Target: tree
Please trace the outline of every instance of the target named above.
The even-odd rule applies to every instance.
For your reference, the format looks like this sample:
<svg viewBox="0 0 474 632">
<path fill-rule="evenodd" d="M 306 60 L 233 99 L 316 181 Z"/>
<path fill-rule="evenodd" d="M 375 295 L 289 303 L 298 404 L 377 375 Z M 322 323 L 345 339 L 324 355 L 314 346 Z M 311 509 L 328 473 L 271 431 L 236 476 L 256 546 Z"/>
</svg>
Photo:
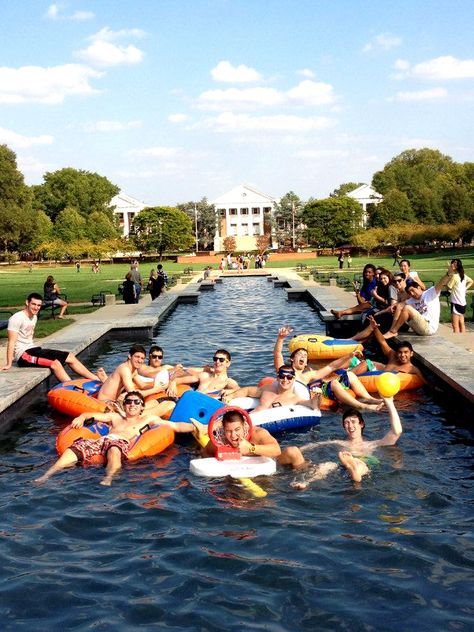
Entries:
<svg viewBox="0 0 474 632">
<path fill-rule="evenodd" d="M 186 203 L 178 204 L 177 208 L 186 213 L 192 221 L 195 238 L 196 238 L 196 219 L 197 221 L 197 230 L 199 250 L 208 250 L 213 243 L 216 231 L 216 225 L 217 219 L 214 205 L 209 203 L 205 196 L 200 201 L 196 202 L 191 201 Z"/>
<path fill-rule="evenodd" d="M 256 237 L 256 244 L 258 252 L 258 254 L 263 255 L 268 248 L 270 241 L 269 236 L 267 235 L 260 235 Z"/>
<path fill-rule="evenodd" d="M 349 182 L 342 184 L 331 193 L 330 192 L 330 197 L 343 197 L 348 193 L 363 185 L 365 183 L 359 183 Z"/>
<path fill-rule="evenodd" d="M 303 220 L 307 227 L 308 241 L 314 245 L 335 246 L 349 241 L 354 234 L 360 230 L 363 211 L 361 205 L 352 198 L 345 197 L 335 198 L 320 199 L 305 205 L 303 213 Z"/>
<path fill-rule="evenodd" d="M 139 249 L 148 252 L 155 251 L 159 252 L 161 258 L 163 251 L 168 250 L 184 251 L 190 249 L 194 242 L 191 220 L 185 212 L 173 207 L 147 207 L 134 217 L 130 233 L 130 237 Z"/>
<path fill-rule="evenodd" d="M 236 237 L 230 236 L 224 238 L 223 243 L 224 249 L 226 253 L 231 254 L 235 251 L 236 247 L 236 242 L 235 238 Z"/>
<path fill-rule="evenodd" d="M 120 232 L 106 214 L 102 212 L 94 211 L 88 217 L 86 223 L 86 235 L 89 240 L 95 244 L 98 244 L 104 240 L 107 240 L 119 238 Z"/>
<path fill-rule="evenodd" d="M 392 224 L 409 223 L 415 222 L 415 216 L 410 202 L 406 193 L 402 192 L 397 189 L 391 189 L 384 197 L 383 201 L 379 204 L 375 205 L 371 214 L 370 224 L 374 227 L 387 227 Z"/>
<path fill-rule="evenodd" d="M 75 208 L 67 207 L 58 214 L 54 229 L 54 234 L 55 238 L 61 241 L 65 244 L 73 243 L 74 241 L 83 239 L 86 235 L 86 221 Z"/>
<path fill-rule="evenodd" d="M 467 188 L 460 186 L 462 185 L 455 184 L 445 192 L 442 202 L 444 213 L 447 220 L 451 223 L 456 223 L 464 218 L 468 218 L 473 206 L 472 200 L 470 198 Z"/>
<path fill-rule="evenodd" d="M 381 245 L 384 239 L 384 230 L 380 228 L 373 228 L 356 233 L 351 240 L 352 245 L 360 248 L 366 251 L 368 257 L 377 248 Z"/>
<path fill-rule="evenodd" d="M 17 168 L 16 154 L 5 145 L 0 145 L 0 242 L 5 250 L 28 249 L 36 230 L 36 217 L 32 207 L 30 189 L 25 185 L 23 176 Z"/>
<path fill-rule="evenodd" d="M 107 178 L 96 173 L 70 168 L 66 168 L 53 172 L 47 172 L 44 176 L 44 184 L 32 187 L 35 208 L 43 210 L 54 222 L 62 210 L 68 207 L 76 208 L 85 219 L 90 213 L 98 211 L 105 213 L 112 221 L 113 217 L 113 209 L 109 206 L 112 199 L 121 190 L 117 186 L 111 183 Z"/>
<path fill-rule="evenodd" d="M 290 246 L 294 248 L 301 239 L 304 229 L 302 220 L 303 214 L 303 204 L 299 197 L 291 190 L 281 198 L 279 202 L 275 202 L 272 222 L 278 243 L 284 246 Z"/>
</svg>

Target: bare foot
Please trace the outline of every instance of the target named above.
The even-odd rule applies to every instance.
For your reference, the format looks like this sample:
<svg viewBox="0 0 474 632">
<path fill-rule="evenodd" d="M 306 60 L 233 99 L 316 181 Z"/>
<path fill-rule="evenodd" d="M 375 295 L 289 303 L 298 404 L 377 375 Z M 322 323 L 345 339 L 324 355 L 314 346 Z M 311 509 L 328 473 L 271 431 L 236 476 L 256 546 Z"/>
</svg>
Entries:
<svg viewBox="0 0 474 632">
<path fill-rule="evenodd" d="M 96 372 L 96 374 L 98 378 L 102 383 L 106 381 L 107 377 L 107 375 L 105 371 L 101 366 Z"/>
<path fill-rule="evenodd" d="M 383 406 L 384 408 L 384 404 L 383 402 L 379 404 L 362 404 L 363 406 L 363 410 L 373 411 L 376 412 L 382 410 Z"/>
<path fill-rule="evenodd" d="M 334 315 L 336 319 L 339 319 L 341 317 L 342 313 L 342 311 L 338 311 L 338 310 L 331 309 L 330 312 Z"/>
<path fill-rule="evenodd" d="M 369 470 L 366 464 L 360 459 L 354 458 L 350 452 L 344 451 L 338 452 L 338 456 L 342 464 L 349 472 L 353 481 L 357 482 L 361 481 L 363 476 L 369 473 Z"/>
<path fill-rule="evenodd" d="M 45 483 L 48 478 L 46 475 L 44 475 L 35 479 L 34 479 L 33 483 L 38 486 L 43 484 L 44 483 Z"/>
<path fill-rule="evenodd" d="M 383 337 L 386 339 L 389 339 L 395 337 L 396 337 L 398 332 L 389 331 L 384 334 L 383 333 Z"/>
<path fill-rule="evenodd" d="M 100 482 L 101 485 L 106 486 L 111 486 L 112 481 L 112 477 L 107 476 L 101 481 Z"/>
</svg>

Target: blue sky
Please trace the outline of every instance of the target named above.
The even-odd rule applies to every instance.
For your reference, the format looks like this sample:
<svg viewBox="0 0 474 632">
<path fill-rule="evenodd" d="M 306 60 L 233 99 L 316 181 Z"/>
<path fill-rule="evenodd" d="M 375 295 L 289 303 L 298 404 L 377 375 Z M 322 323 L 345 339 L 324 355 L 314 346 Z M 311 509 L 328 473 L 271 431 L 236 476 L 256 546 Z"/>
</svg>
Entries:
<svg viewBox="0 0 474 632">
<path fill-rule="evenodd" d="M 40 183 L 44 173 L 68 166 L 98 172 L 117 184 L 121 190 L 150 204 L 173 204 L 206 196 L 211 200 L 244 181 L 276 197 L 292 189 L 303 199 L 326 196 L 341 183 L 349 181 L 370 182 L 373 173 L 401 151 L 414 147 L 435 147 L 460 162 L 473 160 L 474 51 L 473 46 L 474 2 L 470 0 L 138 0 L 72 0 L 50 3 L 39 0 L 2 0 L 0 28 L 0 141 L 13 149 L 28 184 Z"/>
</svg>

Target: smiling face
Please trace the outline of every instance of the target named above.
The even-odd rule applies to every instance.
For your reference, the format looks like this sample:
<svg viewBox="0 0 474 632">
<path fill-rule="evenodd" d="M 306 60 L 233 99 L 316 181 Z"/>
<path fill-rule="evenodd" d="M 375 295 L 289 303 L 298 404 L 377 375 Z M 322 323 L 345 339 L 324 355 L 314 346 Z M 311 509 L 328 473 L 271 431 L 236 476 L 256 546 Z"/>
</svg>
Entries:
<svg viewBox="0 0 474 632">
<path fill-rule="evenodd" d="M 39 299 L 34 298 L 29 301 L 26 301 L 26 310 L 30 318 L 38 314 L 40 310 L 42 305 L 42 301 Z"/>
<path fill-rule="evenodd" d="M 237 421 L 230 421 L 223 424 L 224 434 L 225 439 L 227 443 L 234 448 L 238 448 L 240 443 L 245 437 L 245 429 L 243 421 L 235 420 Z"/>
<path fill-rule="evenodd" d="M 361 422 L 358 416 L 354 415 L 348 415 L 343 422 L 343 426 L 346 433 L 349 441 L 356 441 L 362 439 L 362 434 L 365 423 Z"/>
<path fill-rule="evenodd" d="M 137 370 L 142 366 L 145 360 L 145 354 L 141 352 L 135 352 L 132 356 L 129 355 L 129 359 L 131 363 L 133 368 Z"/>
<path fill-rule="evenodd" d="M 415 287 L 411 285 L 407 290 L 407 292 L 411 298 L 418 300 L 422 296 L 423 292 L 421 288 L 417 287 Z"/>
<path fill-rule="evenodd" d="M 277 378 L 280 391 L 288 391 L 293 389 L 295 379 L 295 375 L 294 370 L 284 367 L 286 368 L 280 368 L 277 374 Z"/>
<path fill-rule="evenodd" d="M 396 354 L 397 359 L 400 364 L 405 364 L 409 362 L 413 356 L 413 351 L 409 349 L 409 348 L 405 346 L 402 346 L 397 349 Z"/>
<path fill-rule="evenodd" d="M 410 266 L 409 266 L 407 261 L 401 261 L 399 265 L 401 272 L 403 273 L 408 277 L 410 270 Z"/>
<path fill-rule="evenodd" d="M 390 279 L 388 275 L 382 273 L 380 276 L 380 281 L 384 284 L 382 285 L 387 285 L 390 283 Z"/>
<path fill-rule="evenodd" d="M 213 357 L 213 367 L 216 374 L 226 373 L 227 369 L 230 364 L 230 361 L 223 352 L 216 352 Z"/>
</svg>

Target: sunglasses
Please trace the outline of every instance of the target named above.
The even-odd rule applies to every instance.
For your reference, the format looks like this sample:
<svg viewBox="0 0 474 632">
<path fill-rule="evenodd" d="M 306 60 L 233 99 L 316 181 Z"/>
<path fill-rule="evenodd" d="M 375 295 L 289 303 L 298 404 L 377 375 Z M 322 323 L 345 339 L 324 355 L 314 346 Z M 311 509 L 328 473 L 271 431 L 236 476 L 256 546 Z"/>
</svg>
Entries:
<svg viewBox="0 0 474 632">
<path fill-rule="evenodd" d="M 142 401 L 139 399 L 125 399 L 124 402 L 125 405 L 142 405 Z"/>
<path fill-rule="evenodd" d="M 294 374 L 286 373 L 279 373 L 278 375 L 278 379 L 282 380 L 286 380 L 290 381 L 294 379 L 295 377 L 295 375 Z"/>
<path fill-rule="evenodd" d="M 213 358 L 213 362 L 219 362 L 223 363 L 228 359 L 224 357 L 214 356 Z"/>
<path fill-rule="evenodd" d="M 163 358 L 163 354 L 153 353 L 154 354 L 150 354 L 150 358 L 155 359 L 161 359 Z"/>
<path fill-rule="evenodd" d="M 400 283 L 404 280 L 402 279 L 394 279 L 394 282 L 396 283 Z"/>
</svg>

